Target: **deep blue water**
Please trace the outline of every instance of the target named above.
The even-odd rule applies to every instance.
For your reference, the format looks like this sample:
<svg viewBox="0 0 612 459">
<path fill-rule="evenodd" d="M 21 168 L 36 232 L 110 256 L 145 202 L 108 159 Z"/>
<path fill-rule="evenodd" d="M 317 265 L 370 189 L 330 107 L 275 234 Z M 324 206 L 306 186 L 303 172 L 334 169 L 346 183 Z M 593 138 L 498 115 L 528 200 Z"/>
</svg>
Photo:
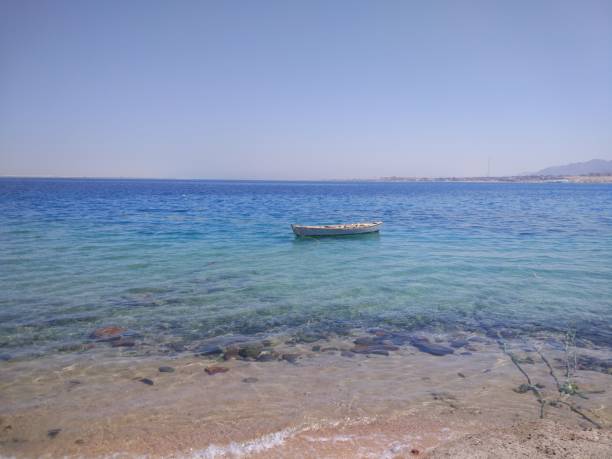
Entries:
<svg viewBox="0 0 612 459">
<path fill-rule="evenodd" d="M 423 327 L 493 327 L 525 333 L 541 330 L 570 330 L 599 344 L 612 345 L 612 185 L 535 184 L 238 182 L 189 181 L 0 179 L 0 352 L 14 356 L 52 352 L 67 344 L 82 342 L 94 327 L 115 324 L 127 327 L 148 343 L 178 342 L 185 343 L 223 334 L 263 334 L 337 331 L 360 325 L 412 329 Z M 327 223 L 380 220 L 386 222 L 380 235 L 317 239 L 296 239 L 289 228 L 290 223 Z"/>
</svg>

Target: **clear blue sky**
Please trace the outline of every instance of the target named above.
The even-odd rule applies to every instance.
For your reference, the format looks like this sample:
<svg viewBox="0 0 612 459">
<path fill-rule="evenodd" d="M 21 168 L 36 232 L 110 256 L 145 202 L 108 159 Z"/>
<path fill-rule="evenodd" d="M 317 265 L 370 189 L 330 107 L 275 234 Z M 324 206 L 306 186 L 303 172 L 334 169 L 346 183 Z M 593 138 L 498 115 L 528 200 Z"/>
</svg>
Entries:
<svg viewBox="0 0 612 459">
<path fill-rule="evenodd" d="M 478 1 L 268 1 L 53 1 L 1 0 L 0 5 L 0 175 L 111 176 L 205 178 L 300 179 L 405 176 L 484 175 L 489 155 L 494 175 L 518 173 L 569 162 L 599 158 L 612 159 L 612 0 Z"/>
</svg>

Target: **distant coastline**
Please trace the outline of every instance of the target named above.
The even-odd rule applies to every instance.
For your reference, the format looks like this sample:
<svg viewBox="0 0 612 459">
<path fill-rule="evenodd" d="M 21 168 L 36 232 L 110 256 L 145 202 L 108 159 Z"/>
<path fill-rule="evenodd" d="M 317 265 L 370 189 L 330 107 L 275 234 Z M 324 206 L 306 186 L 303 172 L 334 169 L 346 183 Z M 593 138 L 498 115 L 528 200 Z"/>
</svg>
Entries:
<svg viewBox="0 0 612 459">
<path fill-rule="evenodd" d="M 412 177 L 401 177 L 397 176 L 381 177 L 378 181 L 389 182 L 459 182 L 482 183 L 584 183 L 588 184 L 601 183 L 612 183 L 612 174 L 590 174 L 586 175 L 552 176 L 544 175 L 484 177 L 442 177 L 434 178 Z"/>
</svg>

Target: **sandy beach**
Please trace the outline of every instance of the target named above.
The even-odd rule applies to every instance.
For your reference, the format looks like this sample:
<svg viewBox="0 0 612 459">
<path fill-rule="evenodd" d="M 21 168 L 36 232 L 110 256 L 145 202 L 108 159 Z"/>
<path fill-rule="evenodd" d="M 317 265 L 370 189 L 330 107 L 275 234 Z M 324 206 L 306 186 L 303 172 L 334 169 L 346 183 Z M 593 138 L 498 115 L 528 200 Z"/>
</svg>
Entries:
<svg viewBox="0 0 612 459">
<path fill-rule="evenodd" d="M 464 336 L 469 341 L 449 355 L 437 356 L 407 344 L 385 354 L 353 352 L 364 348 L 357 343 L 377 335 L 358 332 L 354 338 L 276 346 L 270 362 L 240 357 L 202 356 L 153 357 L 135 360 L 113 348 L 81 354 L 80 358 L 55 356 L 44 362 L 3 362 L 0 380 L 0 450 L 3 457 L 173 457 L 177 458 L 248 457 L 516 457 L 608 457 L 612 449 L 610 375 L 600 371 L 576 370 L 572 380 L 580 394 L 561 393 L 544 357 L 563 381 L 564 353 L 558 346 L 535 341 L 506 342 L 506 353 L 495 340 L 481 336 Z M 524 387 L 527 380 L 509 355 L 526 371 L 539 394 Z M 429 342 L 447 346 L 450 336 L 428 335 Z M 597 357 L 597 349 L 580 351 Z M 545 401 L 541 420 L 539 396 Z"/>
</svg>

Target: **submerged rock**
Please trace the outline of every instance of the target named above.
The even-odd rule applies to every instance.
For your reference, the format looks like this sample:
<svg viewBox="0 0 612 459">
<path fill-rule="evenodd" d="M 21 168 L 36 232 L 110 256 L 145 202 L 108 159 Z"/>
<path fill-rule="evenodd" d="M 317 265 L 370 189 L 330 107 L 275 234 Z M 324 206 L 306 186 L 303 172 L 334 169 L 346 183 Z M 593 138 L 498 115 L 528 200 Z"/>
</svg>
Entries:
<svg viewBox="0 0 612 459">
<path fill-rule="evenodd" d="M 121 338 L 111 341 L 111 343 L 112 347 L 133 347 L 137 344 L 134 340 L 126 339 L 121 337 Z"/>
<path fill-rule="evenodd" d="M 369 332 L 377 336 L 378 337 L 386 337 L 390 336 L 390 332 L 386 330 L 379 328 L 374 328 L 366 330 Z"/>
<path fill-rule="evenodd" d="M 380 355 L 387 356 L 389 355 L 389 352 L 385 350 L 378 349 L 374 349 L 367 353 L 368 354 Z"/>
<path fill-rule="evenodd" d="M 119 326 L 111 325 L 113 326 L 108 326 L 99 328 L 95 330 L 90 334 L 90 338 L 103 341 L 108 340 L 117 339 L 128 330 L 124 328 Z"/>
<path fill-rule="evenodd" d="M 295 354 L 287 353 L 281 355 L 281 359 L 290 363 L 296 363 L 297 359 L 299 358 L 299 354 Z"/>
<path fill-rule="evenodd" d="M 473 336 L 469 338 L 468 339 L 469 342 L 478 343 L 487 344 L 491 341 L 486 338 L 479 336 Z"/>
<path fill-rule="evenodd" d="M 449 342 L 450 346 L 454 348 L 460 348 L 465 346 L 468 345 L 469 341 L 465 339 L 459 338 L 458 339 L 454 339 Z"/>
<path fill-rule="evenodd" d="M 350 351 L 354 353 L 361 354 L 369 354 L 388 355 L 390 351 L 396 351 L 400 349 L 396 346 L 387 344 L 372 344 L 368 345 L 364 344 L 356 344 Z"/>
<path fill-rule="evenodd" d="M 354 340 L 353 343 L 357 345 L 362 345 L 367 346 L 375 344 L 381 344 L 384 338 L 380 337 L 373 337 L 367 336 L 365 337 L 360 337 Z"/>
<path fill-rule="evenodd" d="M 154 384 L 153 380 L 152 380 L 148 378 L 139 378 L 138 381 L 144 384 L 152 386 Z"/>
<path fill-rule="evenodd" d="M 47 432 L 47 436 L 50 438 L 54 438 L 60 433 L 62 429 L 58 428 L 56 429 L 52 429 Z"/>
<path fill-rule="evenodd" d="M 249 377 L 242 379 L 242 382 L 245 383 L 253 383 L 258 382 L 258 379 L 254 377 Z"/>
<path fill-rule="evenodd" d="M 442 356 L 454 353 L 454 349 L 446 346 L 435 343 L 431 343 L 426 337 L 413 337 L 411 340 L 411 344 L 422 352 L 428 353 L 432 355 L 438 356 Z"/>
<path fill-rule="evenodd" d="M 223 350 L 219 345 L 215 344 L 207 344 L 209 345 L 205 345 L 198 350 L 198 355 L 202 356 L 206 356 L 215 355 L 223 353 Z"/>
<path fill-rule="evenodd" d="M 206 367 L 204 371 L 209 375 L 214 375 L 220 373 L 224 373 L 229 371 L 229 368 L 218 366 L 208 366 L 210 367 Z"/>
<path fill-rule="evenodd" d="M 353 358 L 355 355 L 355 353 L 351 351 L 343 350 L 341 352 L 341 356 L 349 358 Z"/>
<path fill-rule="evenodd" d="M 520 364 L 533 364 L 535 363 L 534 359 L 530 356 L 518 356 L 520 357 L 515 357 L 515 361 L 519 363 Z"/>
<path fill-rule="evenodd" d="M 59 347 L 57 349 L 58 352 L 75 352 L 84 350 L 85 346 L 81 343 L 72 343 L 70 344 L 66 344 Z M 0 355 L 0 360 L 2 359 Z"/>
<path fill-rule="evenodd" d="M 254 360 L 258 358 L 261 353 L 263 349 L 262 345 L 258 343 L 247 344 L 240 346 L 238 353 L 239 356 L 245 359 L 252 359 Z"/>
<path fill-rule="evenodd" d="M 170 373 L 175 372 L 175 369 L 173 367 L 167 366 L 160 366 L 158 370 L 162 373 Z"/>
<path fill-rule="evenodd" d="M 240 343 L 247 341 L 247 338 L 241 335 L 233 335 L 229 336 L 221 336 L 213 338 L 208 339 L 198 348 L 197 355 L 204 356 L 211 356 L 220 354 L 224 353 L 224 349 L 225 349 L 231 346 L 236 346 Z"/>
<path fill-rule="evenodd" d="M 231 346 L 227 348 L 226 348 L 223 354 L 223 359 L 226 360 L 235 359 L 239 357 L 239 348 L 236 346 Z"/>
<path fill-rule="evenodd" d="M 321 334 L 301 334 L 303 335 L 298 335 L 298 342 L 306 343 L 310 343 L 318 341 L 326 338 L 326 336 Z"/>
</svg>

